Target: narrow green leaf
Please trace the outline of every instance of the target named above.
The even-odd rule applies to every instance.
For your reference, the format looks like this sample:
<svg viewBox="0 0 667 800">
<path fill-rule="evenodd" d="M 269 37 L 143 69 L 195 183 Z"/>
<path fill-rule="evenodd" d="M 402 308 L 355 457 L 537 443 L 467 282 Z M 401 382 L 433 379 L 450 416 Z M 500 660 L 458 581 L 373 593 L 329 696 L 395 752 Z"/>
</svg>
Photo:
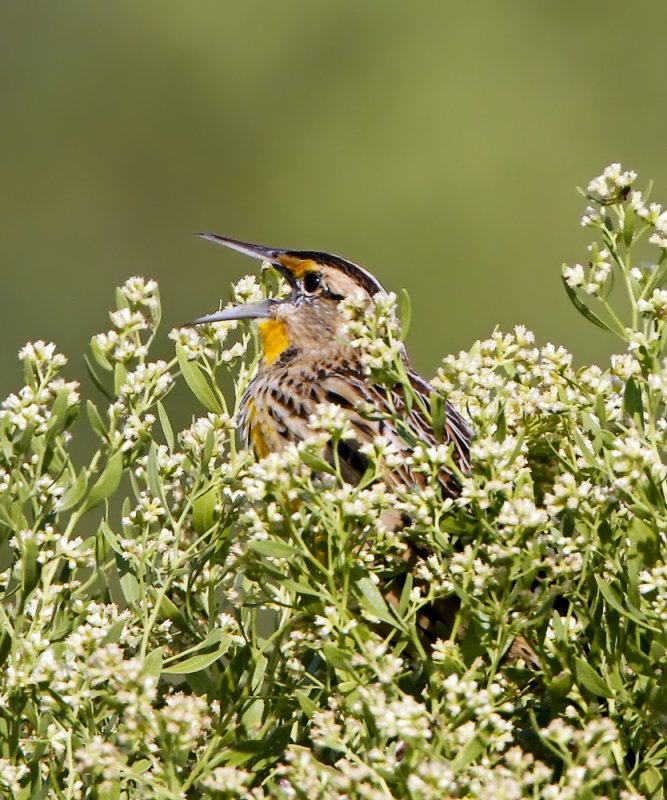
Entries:
<svg viewBox="0 0 667 800">
<path fill-rule="evenodd" d="M 255 699 L 243 713 L 241 717 L 241 723 L 248 731 L 256 728 L 261 724 L 264 713 L 265 702 L 260 699 Z"/>
<path fill-rule="evenodd" d="M 624 210 L 623 227 L 622 231 L 623 241 L 626 247 L 629 247 L 632 242 L 634 233 L 635 213 L 633 207 L 630 205 L 625 205 Z"/>
<path fill-rule="evenodd" d="M 48 426 L 50 431 L 61 430 L 65 426 L 69 405 L 69 391 L 65 389 L 57 391 L 55 400 L 51 409 L 51 417 Z"/>
<path fill-rule="evenodd" d="M 148 487 L 153 497 L 159 498 L 163 498 L 162 485 L 160 479 L 157 458 L 157 446 L 153 440 L 150 447 L 147 461 L 146 474 Z"/>
<path fill-rule="evenodd" d="M 120 583 L 123 594 L 128 604 L 133 604 L 141 597 L 141 591 L 139 583 L 134 574 L 128 570 L 123 572 L 120 576 Z"/>
<path fill-rule="evenodd" d="M 106 520 L 102 520 L 99 528 L 108 544 L 114 552 L 121 556 L 123 555 L 123 550 L 117 537 L 108 524 Z"/>
<path fill-rule="evenodd" d="M 160 604 L 160 611 L 163 617 L 170 620 L 172 622 L 182 631 L 189 632 L 189 628 L 186 619 L 181 611 L 167 595 L 163 595 Z M 157 594 L 155 590 L 150 590 L 152 599 L 156 602 Z"/>
<path fill-rule="evenodd" d="M 595 580 L 602 595 L 606 602 L 623 616 L 630 619 L 639 624 L 645 627 L 651 627 L 646 624 L 646 620 L 643 614 L 639 610 L 630 608 L 619 600 L 608 583 L 599 575 L 594 575 Z"/>
<path fill-rule="evenodd" d="M 89 510 L 98 505 L 112 495 L 119 486 L 122 475 L 123 457 L 121 452 L 117 452 L 112 455 L 100 476 L 91 489 L 85 504 L 85 509 Z"/>
<path fill-rule="evenodd" d="M 157 679 L 161 673 L 165 648 L 163 647 L 157 647 L 146 656 L 143 663 L 143 673 Z"/>
<path fill-rule="evenodd" d="M 395 627 L 400 627 L 396 618 L 390 611 L 383 597 L 378 588 L 368 576 L 364 576 L 356 580 L 355 584 L 360 594 L 360 601 L 363 608 L 369 613 L 381 620 Z"/>
<path fill-rule="evenodd" d="M 170 451 L 173 451 L 175 444 L 175 440 L 173 430 L 165 408 L 162 401 L 158 401 L 157 406 L 158 414 L 160 422 L 165 438 L 168 447 Z"/>
<path fill-rule="evenodd" d="M 613 693 L 602 678 L 587 661 L 579 657 L 575 657 L 575 669 L 576 677 L 583 687 L 594 695 L 609 698 L 613 696 Z"/>
<path fill-rule="evenodd" d="M 97 337 L 93 336 L 90 342 L 90 349 L 95 362 L 102 368 L 107 371 L 112 371 L 113 367 L 97 341 Z"/>
<path fill-rule="evenodd" d="M 576 443 L 588 465 L 594 468 L 600 468 L 600 462 L 590 448 L 574 424 L 571 429 Z"/>
<path fill-rule="evenodd" d="M 455 774 L 461 771 L 465 766 L 478 758 L 485 751 L 485 746 L 479 736 L 475 736 L 469 739 L 463 747 L 458 753 L 452 763 L 451 768 Z"/>
<path fill-rule="evenodd" d="M 667 276 L 667 259 L 661 261 L 655 270 L 651 274 L 643 292 L 643 298 L 650 297 L 654 290 L 654 289 L 662 287 Z"/>
<path fill-rule="evenodd" d="M 110 391 L 106 388 L 97 374 L 90 360 L 87 355 L 84 355 L 84 360 L 86 364 L 87 371 L 91 380 L 97 389 L 109 400 L 114 400 L 113 396 Z"/>
<path fill-rule="evenodd" d="M 128 300 L 122 291 L 120 287 L 116 287 L 115 294 L 116 306 L 118 310 L 120 310 L 125 308 L 129 308 L 129 304 Z"/>
<path fill-rule="evenodd" d="M 348 653 L 332 644 L 327 642 L 322 645 L 322 652 L 327 663 L 338 669 L 348 670 L 350 666 L 349 657 Z"/>
<path fill-rule="evenodd" d="M 296 593 L 314 597 L 321 597 L 321 592 L 300 582 L 285 577 L 281 577 L 280 580 L 282 586 Z"/>
<path fill-rule="evenodd" d="M 584 304 L 578 296 L 575 289 L 569 286 L 563 275 L 561 278 L 567 294 L 570 300 L 579 313 L 590 322 L 606 331 L 611 332 L 610 327 L 604 322 L 590 309 Z"/>
<path fill-rule="evenodd" d="M 177 663 L 171 664 L 167 667 L 163 667 L 162 674 L 191 674 L 205 669 L 226 653 L 232 642 L 231 636 L 223 636 L 216 646 L 212 648 L 209 652 L 197 654 Z"/>
<path fill-rule="evenodd" d="M 303 690 L 295 689 L 295 695 L 300 706 L 305 715 L 310 719 L 314 713 L 319 708 L 317 704 L 313 702 L 307 694 Z"/>
<path fill-rule="evenodd" d="M 189 361 L 183 347 L 177 344 L 176 349 L 177 358 L 181 372 L 188 386 L 194 395 L 207 410 L 216 413 L 222 413 L 223 409 L 214 391 L 199 366 L 193 361 Z"/>
<path fill-rule="evenodd" d="M 623 400 L 625 409 L 630 416 L 637 417 L 640 423 L 643 423 L 643 402 L 641 389 L 635 377 L 631 376 L 626 383 L 624 391 L 624 396 Z"/>
<path fill-rule="evenodd" d="M 444 398 L 435 392 L 431 392 L 429 399 L 430 406 L 431 424 L 435 437 L 439 442 L 443 442 L 443 435 L 446 423 L 446 402 Z"/>
<path fill-rule="evenodd" d="M 192 504 L 193 513 L 192 518 L 193 527 L 198 534 L 204 534 L 215 524 L 216 518 L 216 506 L 220 501 L 220 496 L 218 490 L 212 486 L 209 489 L 195 498 Z"/>
<path fill-rule="evenodd" d="M 314 453 L 306 448 L 302 448 L 299 452 L 299 458 L 305 465 L 315 472 L 322 472 L 333 475 L 336 474 L 335 470 L 322 456 Z"/>
<path fill-rule="evenodd" d="M 116 395 L 119 395 L 121 389 L 126 382 L 127 378 L 127 369 L 124 364 L 119 362 L 115 364 L 114 373 L 114 390 Z"/>
<path fill-rule="evenodd" d="M 199 653 L 204 650 L 208 651 L 211 647 L 216 646 L 224 639 L 226 635 L 222 629 L 216 627 L 211 630 L 203 640 L 188 648 L 176 654 L 165 659 L 165 664 L 169 665 L 177 661 L 182 661 L 184 657 Z"/>
<path fill-rule="evenodd" d="M 294 547 L 284 542 L 273 540 L 263 540 L 253 539 L 248 542 L 248 547 L 255 552 L 265 556 L 281 558 L 293 558 L 299 555 L 299 551 Z"/>
<path fill-rule="evenodd" d="M 40 547 L 35 538 L 31 537 L 27 541 L 24 547 L 23 560 L 23 591 L 24 597 L 28 596 L 36 586 L 41 572 L 41 566 L 38 561 L 39 551 Z"/>
<path fill-rule="evenodd" d="M 75 481 L 64 494 L 59 504 L 58 509 L 59 512 L 66 512 L 76 507 L 85 495 L 88 483 L 86 468 L 82 468 Z"/>
<path fill-rule="evenodd" d="M 91 400 L 87 400 L 86 407 L 87 415 L 92 429 L 101 439 L 106 440 L 108 435 L 107 429 L 95 405 Z"/>
<path fill-rule="evenodd" d="M 564 697 L 568 695 L 572 687 L 573 681 L 572 676 L 569 670 L 563 670 L 552 678 L 549 682 L 548 685 L 549 692 L 557 696 Z"/>
</svg>

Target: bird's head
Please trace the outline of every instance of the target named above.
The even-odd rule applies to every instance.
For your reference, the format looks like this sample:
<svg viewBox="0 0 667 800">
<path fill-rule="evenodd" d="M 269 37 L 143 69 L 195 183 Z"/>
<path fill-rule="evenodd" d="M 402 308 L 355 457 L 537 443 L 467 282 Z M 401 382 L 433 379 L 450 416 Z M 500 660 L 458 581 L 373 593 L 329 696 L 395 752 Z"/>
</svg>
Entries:
<svg viewBox="0 0 667 800">
<path fill-rule="evenodd" d="M 206 233 L 200 235 L 206 239 L 269 263 L 286 279 L 291 290 L 287 297 L 266 299 L 261 301 L 234 306 L 193 320 L 192 325 L 242 319 L 254 319 L 258 321 L 266 364 L 270 363 L 288 348 L 297 348 L 301 351 L 324 351 L 332 347 L 339 347 L 345 340 L 341 329 L 346 320 L 340 308 L 341 300 L 360 296 L 370 304 L 374 295 L 385 291 L 379 282 L 367 271 L 353 263 L 337 256 L 319 252 L 286 250 L 264 247 Z"/>
</svg>

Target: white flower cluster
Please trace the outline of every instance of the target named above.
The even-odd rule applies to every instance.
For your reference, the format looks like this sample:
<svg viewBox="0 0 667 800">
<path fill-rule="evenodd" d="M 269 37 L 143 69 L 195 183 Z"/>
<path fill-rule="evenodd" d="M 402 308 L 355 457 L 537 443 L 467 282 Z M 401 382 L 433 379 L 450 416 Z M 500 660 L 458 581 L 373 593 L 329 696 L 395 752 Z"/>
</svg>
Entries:
<svg viewBox="0 0 667 800">
<path fill-rule="evenodd" d="M 93 339 L 93 350 L 105 368 L 110 368 L 114 362 L 126 364 L 133 359 L 143 360 L 148 352 L 148 342 L 141 336 L 147 331 L 152 331 L 159 321 L 160 307 L 157 283 L 153 280 L 146 281 L 143 277 L 132 277 L 120 289 L 118 293 L 120 306 L 116 311 L 109 313 L 113 328 L 107 332 L 98 334 Z"/>
<path fill-rule="evenodd" d="M 580 288 L 589 295 L 597 296 L 606 289 L 608 280 L 612 272 L 609 249 L 604 248 L 600 249 L 595 245 L 588 245 L 591 258 L 587 267 L 577 264 L 573 267 L 563 266 L 563 276 L 568 286 L 572 288 Z"/>
<path fill-rule="evenodd" d="M 400 338 L 400 331 L 396 313 L 396 296 L 393 292 L 375 294 L 370 302 L 365 294 L 361 291 L 340 302 L 341 312 L 347 321 L 340 333 L 350 340 L 353 347 L 359 350 L 362 363 L 368 372 L 393 371 L 396 360 L 404 357 L 404 348 Z"/>
<path fill-rule="evenodd" d="M 631 170 L 624 171 L 620 163 L 613 163 L 605 168 L 602 174 L 590 181 L 587 187 L 587 191 L 590 195 L 594 195 L 598 201 L 610 202 L 617 198 L 619 189 L 624 190 L 631 186 L 637 177 L 637 173 Z"/>
<path fill-rule="evenodd" d="M 61 412 L 63 416 L 72 412 L 79 405 L 79 382 L 67 382 L 56 376 L 67 362 L 67 357 L 57 352 L 55 344 L 39 341 L 27 343 L 19 352 L 19 356 L 31 377 L 29 382 L 16 393 L 10 394 L 0 405 L 0 424 L 5 423 L 13 436 L 29 430 L 36 435 L 46 434 L 53 419 L 53 408 L 58 397 L 64 406 Z"/>
</svg>

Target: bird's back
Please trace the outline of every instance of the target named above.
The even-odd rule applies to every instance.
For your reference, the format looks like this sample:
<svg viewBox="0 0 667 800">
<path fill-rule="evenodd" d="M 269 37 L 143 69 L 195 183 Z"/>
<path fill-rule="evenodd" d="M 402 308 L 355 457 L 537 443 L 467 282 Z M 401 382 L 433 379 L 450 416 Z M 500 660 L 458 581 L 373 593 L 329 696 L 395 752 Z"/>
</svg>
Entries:
<svg viewBox="0 0 667 800">
<path fill-rule="evenodd" d="M 331 404 L 345 411 L 354 436 L 338 442 L 338 460 L 343 478 L 350 483 L 357 483 L 367 470 L 368 458 L 361 450 L 378 437 L 385 437 L 401 455 L 400 463 L 382 476 L 388 486 L 408 488 L 423 483 L 423 476 L 411 469 L 410 457 L 415 445 L 453 444 L 453 459 L 461 471 L 467 471 L 470 439 L 470 430 L 459 414 L 447 403 L 441 443 L 437 439 L 424 411 L 430 407 L 431 386 L 413 371 L 407 372 L 417 401 L 407 405 L 400 387 L 390 389 L 371 382 L 353 350 L 333 359 L 330 354 L 318 356 L 287 352 L 272 364 L 262 367 L 250 385 L 243 399 L 241 421 L 245 438 L 259 457 L 282 450 L 289 443 L 298 444 L 312 434 L 308 421 L 321 404 Z M 451 470 L 443 466 L 439 475 L 445 497 L 458 495 L 458 486 Z M 331 464 L 335 459 L 328 447 L 325 456 Z M 401 421 L 400 431 L 395 422 L 396 418 Z"/>
</svg>

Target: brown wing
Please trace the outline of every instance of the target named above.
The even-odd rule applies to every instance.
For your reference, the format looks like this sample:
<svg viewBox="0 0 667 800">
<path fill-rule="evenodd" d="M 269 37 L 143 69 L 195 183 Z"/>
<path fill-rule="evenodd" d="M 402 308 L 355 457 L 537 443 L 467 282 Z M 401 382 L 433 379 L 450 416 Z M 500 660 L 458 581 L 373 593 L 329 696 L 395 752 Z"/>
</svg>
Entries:
<svg viewBox="0 0 667 800">
<path fill-rule="evenodd" d="M 362 446 L 380 435 L 388 438 L 401 452 L 410 455 L 416 443 L 434 445 L 438 443 L 424 411 L 430 407 L 432 387 L 414 372 L 409 375 L 417 399 L 408 411 L 400 389 L 390 392 L 384 387 L 369 383 L 367 377 L 358 369 L 347 365 L 331 371 L 315 370 L 310 378 L 300 375 L 300 379 L 283 391 L 281 382 L 273 382 L 266 406 L 273 437 L 285 441 L 300 442 L 309 435 L 308 419 L 319 403 L 330 403 L 345 409 L 355 433 L 355 438 L 338 443 L 338 454 L 343 476 L 349 482 L 358 482 L 368 466 L 368 459 L 361 451 Z M 446 443 L 453 443 L 453 458 L 459 469 L 464 472 L 469 468 L 470 429 L 452 406 L 447 403 L 442 439 Z M 388 483 L 405 487 L 423 483 L 423 476 L 413 473 L 407 461 L 384 476 Z M 439 478 L 446 496 L 455 496 L 458 492 L 458 484 L 451 470 L 443 467 Z M 399 430 L 392 421 L 397 417 L 405 423 Z M 369 414 L 363 409 L 363 405 L 376 409 L 376 413 Z"/>
<path fill-rule="evenodd" d="M 383 477 L 390 485 L 407 487 L 423 484 L 423 476 L 412 472 L 407 458 L 417 444 L 434 445 L 438 442 L 426 415 L 431 403 L 432 387 L 414 371 L 408 373 L 416 400 L 411 403 L 409 410 L 400 387 L 390 390 L 382 386 L 370 383 L 358 364 L 346 361 L 338 367 L 310 363 L 307 369 L 293 362 L 258 376 L 244 403 L 243 423 L 247 438 L 260 457 L 269 452 L 279 450 L 289 442 L 298 443 L 310 436 L 309 418 L 319 404 L 330 403 L 345 409 L 355 433 L 354 438 L 338 443 L 338 458 L 344 479 L 352 483 L 358 482 L 366 471 L 368 459 L 361 451 L 364 444 L 370 443 L 378 436 L 385 436 L 407 459 Z M 460 471 L 465 472 L 469 469 L 470 429 L 452 406 L 445 403 L 446 416 L 441 437 L 444 443 L 453 443 L 453 459 Z M 439 476 L 445 496 L 456 496 L 460 488 L 452 471 L 444 466 Z M 333 463 L 333 454 L 328 452 L 328 457 Z"/>
</svg>

